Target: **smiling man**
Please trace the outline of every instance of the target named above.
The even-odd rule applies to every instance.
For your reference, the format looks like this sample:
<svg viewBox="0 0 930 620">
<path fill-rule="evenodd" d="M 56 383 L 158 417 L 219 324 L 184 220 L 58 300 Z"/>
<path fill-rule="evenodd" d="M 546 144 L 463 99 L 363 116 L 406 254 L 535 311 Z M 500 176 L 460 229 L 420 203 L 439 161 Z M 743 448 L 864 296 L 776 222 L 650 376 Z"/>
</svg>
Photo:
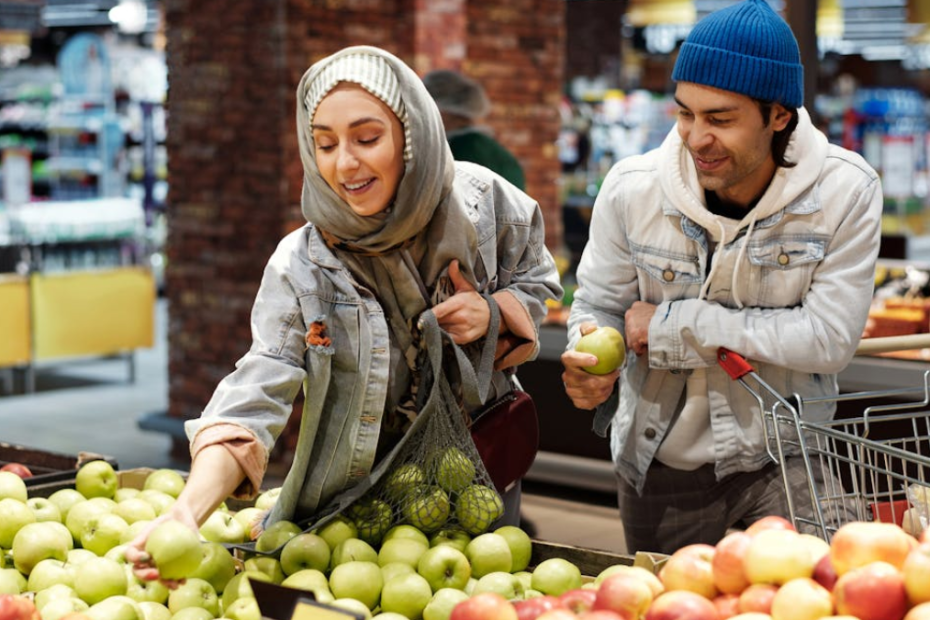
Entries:
<svg viewBox="0 0 930 620">
<path fill-rule="evenodd" d="M 566 392 L 577 407 L 595 409 L 595 432 L 610 435 L 621 514 L 628 550 L 670 552 L 690 543 L 716 543 L 730 527 L 743 527 L 769 514 L 788 515 L 782 471 L 767 454 L 758 402 L 715 363 L 720 346 L 745 354 L 765 381 L 783 395 L 828 396 L 838 393 L 836 376 L 852 358 L 867 318 L 880 239 L 882 195 L 878 174 L 858 155 L 830 144 L 803 108 L 803 72 L 797 43 L 787 23 L 762 0 L 746 0 L 708 15 L 695 26 L 681 48 L 673 73 L 679 122 L 657 150 L 618 162 L 606 177 L 595 204 L 589 239 L 577 272 L 578 284 L 569 320 L 569 344 L 562 357 Z M 633 353 L 620 371 L 600 376 L 584 372 L 597 358 L 572 350 L 582 334 L 604 324 L 620 329 Z M 788 458 L 785 474 L 800 513 L 813 510 L 805 492 L 808 477 L 800 458 Z M 806 405 L 805 417 L 823 421 L 834 416 L 834 405 Z"/>
</svg>

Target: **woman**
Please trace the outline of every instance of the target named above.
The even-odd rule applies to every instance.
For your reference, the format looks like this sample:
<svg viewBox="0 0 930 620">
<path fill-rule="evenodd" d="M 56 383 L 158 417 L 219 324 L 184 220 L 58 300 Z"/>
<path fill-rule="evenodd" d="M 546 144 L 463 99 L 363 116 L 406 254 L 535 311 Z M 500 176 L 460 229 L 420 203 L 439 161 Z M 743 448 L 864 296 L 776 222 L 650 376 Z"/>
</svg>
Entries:
<svg viewBox="0 0 930 620">
<path fill-rule="evenodd" d="M 260 487 L 271 448 L 284 427 L 299 389 L 306 395 L 298 448 L 274 510 L 264 522 L 310 518 L 343 492 L 366 478 L 380 458 L 394 446 L 416 415 L 415 398 L 420 378 L 418 317 L 431 307 L 441 328 L 471 353 L 487 338 L 497 337 L 494 375 L 487 402 L 511 389 L 507 376 L 515 366 L 533 357 L 538 349 L 538 327 L 546 313 L 545 300 L 562 296 L 555 264 L 545 246 L 542 216 L 534 201 L 489 170 L 473 164 L 454 162 L 445 138 L 440 114 L 418 76 L 395 56 L 373 47 L 352 47 L 321 60 L 307 71 L 298 86 L 297 125 L 304 176 L 302 208 L 309 224 L 285 237 L 269 260 L 252 312 L 252 348 L 218 387 L 200 418 L 187 423 L 193 461 L 186 487 L 168 516 L 196 529 L 226 497 L 254 497 Z M 500 309 L 499 334 L 489 334 L 491 311 L 483 294 L 490 294 Z M 139 565 L 145 533 L 134 541 L 126 556 Z M 512 520 L 518 513 L 518 490 L 504 501 Z"/>
</svg>

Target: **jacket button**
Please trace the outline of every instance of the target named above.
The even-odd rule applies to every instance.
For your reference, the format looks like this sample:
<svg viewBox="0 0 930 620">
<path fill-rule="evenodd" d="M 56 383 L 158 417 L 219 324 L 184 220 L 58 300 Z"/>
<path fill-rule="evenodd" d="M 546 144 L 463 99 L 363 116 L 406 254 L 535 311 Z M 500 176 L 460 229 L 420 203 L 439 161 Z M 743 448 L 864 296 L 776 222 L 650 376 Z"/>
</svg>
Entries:
<svg viewBox="0 0 930 620">
<path fill-rule="evenodd" d="M 645 429 L 644 434 L 647 439 L 654 439 L 656 435 L 656 431 L 654 428 L 648 427 L 650 428 Z"/>
<path fill-rule="evenodd" d="M 786 253 L 781 253 L 777 258 L 777 262 L 781 265 L 783 266 L 788 264 L 789 262 L 789 257 Z"/>
<path fill-rule="evenodd" d="M 665 269 L 667 270 L 664 270 L 662 275 L 663 279 L 667 282 L 670 282 L 674 280 L 675 276 L 674 272 L 670 269 Z"/>
</svg>

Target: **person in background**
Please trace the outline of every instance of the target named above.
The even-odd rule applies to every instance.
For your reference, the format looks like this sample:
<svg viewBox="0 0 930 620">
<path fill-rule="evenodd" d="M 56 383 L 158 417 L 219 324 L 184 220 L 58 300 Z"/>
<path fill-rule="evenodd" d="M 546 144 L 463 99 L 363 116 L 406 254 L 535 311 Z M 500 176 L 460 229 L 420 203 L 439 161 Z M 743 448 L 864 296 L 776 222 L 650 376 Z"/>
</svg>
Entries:
<svg viewBox="0 0 930 620">
<path fill-rule="evenodd" d="M 879 243 L 883 196 L 878 175 L 859 155 L 828 143 L 803 107 L 803 72 L 797 42 L 787 23 L 762 0 L 746 0 L 708 15 L 696 24 L 679 51 L 673 73 L 678 122 L 658 149 L 614 164 L 596 198 L 588 240 L 577 271 L 578 286 L 568 322 L 570 342 L 562 356 L 565 391 L 578 408 L 595 409 L 594 430 L 604 436 L 608 430 L 618 485 L 618 500 L 628 551 L 672 552 L 690 543 L 715 544 L 732 527 L 743 527 L 769 514 L 788 516 L 782 471 L 767 454 L 758 402 L 716 364 L 720 346 L 744 355 L 763 379 L 782 395 L 836 396 L 837 374 L 851 361 L 866 322 Z M 597 358 L 572 350 L 581 335 L 606 324 L 620 330 L 631 353 L 622 369 L 601 377 L 584 372 Z M 788 458 L 785 472 L 799 511 L 813 516 L 802 458 Z M 833 417 L 836 404 L 809 404 L 803 410 L 808 420 L 824 421 Z"/>
<path fill-rule="evenodd" d="M 493 137 L 489 128 L 478 125 L 488 114 L 491 106 L 485 91 L 479 83 L 457 72 L 449 70 L 435 70 L 425 75 L 423 79 L 425 86 L 439 108 L 449 144 L 455 160 L 474 162 L 495 171 L 521 190 L 525 190 L 525 178 L 523 170 L 517 158 Z"/>
<path fill-rule="evenodd" d="M 262 525 L 284 520 L 299 522 L 325 511 L 339 495 L 364 480 L 398 442 L 418 413 L 416 394 L 423 377 L 424 345 L 419 320 L 428 308 L 466 354 L 478 355 L 481 348 L 468 346 L 498 336 L 489 403 L 511 389 L 508 373 L 538 353 L 538 328 L 546 313 L 546 301 L 563 295 L 554 262 L 544 243 L 544 224 L 539 207 L 529 196 L 480 166 L 454 161 L 444 134 L 439 111 L 417 74 L 395 56 L 374 47 L 348 47 L 312 65 L 301 79 L 297 92 L 297 127 L 304 178 L 302 208 L 308 224 L 284 237 L 268 262 L 252 309 L 252 345 L 230 374 L 220 382 L 200 418 L 186 422 L 193 458 L 186 487 L 170 511 L 134 540 L 125 554 L 143 578 L 158 578 L 157 568 L 149 565 L 143 551 L 148 532 L 165 519 L 176 519 L 196 530 L 227 497 L 254 498 L 261 487 L 269 454 L 290 415 L 293 401 L 301 388 L 306 393 L 299 444 L 276 504 Z M 504 495 L 504 523 L 518 524 L 520 484 Z M 490 302 L 485 293 L 501 308 L 498 334 L 490 334 Z"/>
</svg>

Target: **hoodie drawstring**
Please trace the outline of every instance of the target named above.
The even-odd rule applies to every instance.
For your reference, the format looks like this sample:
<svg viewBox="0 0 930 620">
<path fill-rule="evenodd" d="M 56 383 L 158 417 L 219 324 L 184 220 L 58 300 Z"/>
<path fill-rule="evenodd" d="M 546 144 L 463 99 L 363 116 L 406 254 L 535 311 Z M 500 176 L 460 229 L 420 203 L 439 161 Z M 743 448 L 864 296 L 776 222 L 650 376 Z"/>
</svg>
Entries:
<svg viewBox="0 0 930 620">
<path fill-rule="evenodd" d="M 706 299 L 710 285 L 719 263 L 718 259 L 720 253 L 718 248 L 726 242 L 726 229 L 723 224 L 719 220 L 716 222 L 719 227 L 720 236 L 720 240 L 717 244 L 718 250 L 714 251 L 711 261 L 711 268 L 700 291 L 698 299 Z"/>
<path fill-rule="evenodd" d="M 742 243 L 735 262 L 732 274 L 731 287 L 732 296 L 737 308 L 742 309 L 744 306 L 738 294 L 738 274 L 742 259 L 744 258 L 749 241 L 754 229 L 757 219 L 754 215 L 750 221 L 746 234 Z"/>
</svg>

